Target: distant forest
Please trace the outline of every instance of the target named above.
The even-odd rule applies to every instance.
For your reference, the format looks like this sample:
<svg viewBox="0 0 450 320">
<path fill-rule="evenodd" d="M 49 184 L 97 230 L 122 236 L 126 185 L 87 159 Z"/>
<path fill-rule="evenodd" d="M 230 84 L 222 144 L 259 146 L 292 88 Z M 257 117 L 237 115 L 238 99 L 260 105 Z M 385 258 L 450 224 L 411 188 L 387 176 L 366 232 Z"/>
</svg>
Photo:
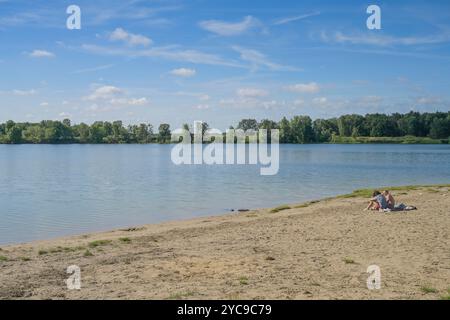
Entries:
<svg viewBox="0 0 450 320">
<path fill-rule="evenodd" d="M 252 129 L 280 129 L 280 143 L 292 143 L 296 144 L 313 143 L 449 143 L 450 131 L 450 112 L 421 113 L 415 112 L 404 114 L 397 113 L 390 115 L 380 114 L 354 115 L 344 115 L 337 118 L 312 120 L 309 116 L 296 116 L 289 120 L 285 118 L 278 122 L 266 119 L 259 122 L 254 119 L 247 119 L 241 120 L 236 128 L 245 130 Z M 67 144 L 71 143 L 88 144 L 170 143 L 171 137 L 171 129 L 169 124 L 160 124 L 156 131 L 150 123 L 124 126 L 122 121 L 107 122 L 103 121 L 97 121 L 90 125 L 83 123 L 73 125 L 69 119 L 61 121 L 44 120 L 39 123 L 17 123 L 10 121 L 0 124 L 0 144 Z M 189 125 L 184 123 L 183 128 L 190 129 Z M 205 122 L 203 130 L 209 129 Z"/>
</svg>

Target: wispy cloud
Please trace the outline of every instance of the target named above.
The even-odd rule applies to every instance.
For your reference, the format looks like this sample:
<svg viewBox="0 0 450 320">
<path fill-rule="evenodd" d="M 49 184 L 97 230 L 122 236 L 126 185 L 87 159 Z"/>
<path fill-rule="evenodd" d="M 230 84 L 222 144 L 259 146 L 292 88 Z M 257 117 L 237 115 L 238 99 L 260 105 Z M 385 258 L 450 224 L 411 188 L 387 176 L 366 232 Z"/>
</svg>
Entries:
<svg viewBox="0 0 450 320">
<path fill-rule="evenodd" d="M 115 65 L 111 64 L 107 64 L 109 65 L 103 65 L 90 68 L 83 69 L 77 70 L 71 73 L 75 74 L 78 74 L 94 72 L 108 69 L 113 67 Z"/>
<path fill-rule="evenodd" d="M 267 68 L 274 71 L 301 71 L 303 70 L 295 67 L 278 64 L 271 61 L 262 53 L 256 50 L 244 48 L 239 46 L 233 46 L 232 49 L 239 53 L 242 60 L 250 63 L 252 70 L 256 70 L 262 67 Z"/>
<path fill-rule="evenodd" d="M 151 39 L 143 35 L 130 33 L 121 28 L 117 28 L 110 34 L 109 39 L 112 41 L 121 41 L 125 43 L 130 46 L 148 46 L 152 44 L 153 42 Z"/>
<path fill-rule="evenodd" d="M 169 60 L 181 62 L 187 62 L 197 64 L 214 65 L 244 68 L 244 66 L 235 61 L 225 59 L 217 55 L 206 53 L 196 50 L 186 49 L 182 49 L 178 46 L 154 47 L 150 49 L 134 49 L 113 48 L 95 45 L 83 44 L 82 49 L 91 53 L 105 55 L 136 57 L 146 57 L 163 58 Z"/>
<path fill-rule="evenodd" d="M 178 68 L 180 69 L 175 69 L 170 72 L 170 74 L 180 77 L 189 78 L 187 77 L 192 77 L 196 74 L 196 70 L 194 69 L 182 68 Z"/>
<path fill-rule="evenodd" d="M 259 21 L 259 20 L 251 16 L 247 16 L 240 22 L 227 22 L 219 20 L 213 20 L 201 21 L 199 24 L 200 27 L 208 31 L 216 34 L 222 36 L 234 36 L 242 34 L 262 24 Z"/>
<path fill-rule="evenodd" d="M 51 52 L 44 50 L 33 50 L 30 54 L 29 52 L 29 56 L 33 58 L 51 58 L 56 57 L 54 56 L 56 55 Z"/>
<path fill-rule="evenodd" d="M 300 83 L 288 86 L 288 87 L 285 88 L 289 91 L 297 93 L 306 93 L 310 94 L 317 93 L 320 91 L 320 87 L 317 83 L 313 82 L 310 83 Z"/>
<path fill-rule="evenodd" d="M 282 18 L 277 20 L 272 24 L 274 25 L 282 25 L 297 21 L 305 19 L 311 17 L 320 15 L 320 12 L 316 11 L 317 12 L 314 12 L 306 14 L 294 16 Z"/>
<path fill-rule="evenodd" d="M 253 98 L 264 97 L 268 95 L 268 93 L 266 90 L 254 88 L 240 88 L 242 89 L 238 89 L 236 93 L 239 97 L 246 98 Z"/>
<path fill-rule="evenodd" d="M 450 42 L 450 32 L 445 32 L 438 34 L 423 36 L 396 37 L 387 35 L 361 34 L 348 35 L 341 32 L 336 32 L 330 35 L 325 32 L 321 32 L 321 38 L 324 42 L 333 43 L 344 43 L 379 46 L 397 46 L 395 45 L 406 46 L 421 45 L 445 43 Z"/>
<path fill-rule="evenodd" d="M 35 89 L 25 90 L 21 90 L 17 89 L 12 91 L 13 94 L 19 96 L 27 96 L 34 95 L 38 93 Z"/>
</svg>

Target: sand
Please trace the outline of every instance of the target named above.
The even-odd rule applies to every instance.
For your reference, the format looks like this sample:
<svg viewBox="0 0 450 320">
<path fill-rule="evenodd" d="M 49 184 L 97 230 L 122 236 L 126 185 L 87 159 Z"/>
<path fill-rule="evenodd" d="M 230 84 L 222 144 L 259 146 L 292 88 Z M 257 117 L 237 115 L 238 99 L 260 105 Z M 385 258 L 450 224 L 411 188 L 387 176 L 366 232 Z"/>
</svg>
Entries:
<svg viewBox="0 0 450 320">
<path fill-rule="evenodd" d="M 327 199 L 318 202 L 299 205 L 274 213 L 268 209 L 145 226 L 122 230 L 2 247 L 0 251 L 0 299 L 439 299 L 450 296 L 450 196 L 448 187 L 424 187 L 419 189 L 393 192 L 399 201 L 417 206 L 420 210 L 402 213 L 363 212 L 367 200 L 359 197 Z M 381 270 L 381 290 L 368 290 L 366 282 L 368 265 L 378 265 Z M 81 290 L 68 290 L 65 281 L 70 276 L 65 272 L 69 265 L 78 265 L 81 271 Z"/>
</svg>

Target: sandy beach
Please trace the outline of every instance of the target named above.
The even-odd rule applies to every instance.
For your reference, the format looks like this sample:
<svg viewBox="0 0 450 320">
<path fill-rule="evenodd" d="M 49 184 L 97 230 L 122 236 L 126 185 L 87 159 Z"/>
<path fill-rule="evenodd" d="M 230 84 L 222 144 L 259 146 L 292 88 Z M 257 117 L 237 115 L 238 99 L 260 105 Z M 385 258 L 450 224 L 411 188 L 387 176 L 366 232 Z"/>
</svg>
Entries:
<svg viewBox="0 0 450 320">
<path fill-rule="evenodd" d="M 419 207 L 417 211 L 388 213 L 364 212 L 367 201 L 362 192 L 336 198 L 266 209 L 152 225 L 45 241 L 0 247 L 0 299 L 441 299 L 450 297 L 450 186 L 396 188 L 392 193 L 398 201 Z M 378 265 L 381 270 L 381 290 L 368 290 L 366 283 L 368 265 Z M 81 268 L 81 290 L 68 290 L 65 281 L 69 276 L 65 271 L 72 264 Z"/>
</svg>

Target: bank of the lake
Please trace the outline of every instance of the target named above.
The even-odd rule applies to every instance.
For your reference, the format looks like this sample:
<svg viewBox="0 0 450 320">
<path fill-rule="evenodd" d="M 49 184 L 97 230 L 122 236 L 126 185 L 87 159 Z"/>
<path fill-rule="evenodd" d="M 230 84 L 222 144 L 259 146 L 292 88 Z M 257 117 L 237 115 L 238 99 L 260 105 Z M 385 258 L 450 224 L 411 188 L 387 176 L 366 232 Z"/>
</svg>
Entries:
<svg viewBox="0 0 450 320">
<path fill-rule="evenodd" d="M 392 192 L 398 201 L 417 206 L 417 211 L 392 213 L 364 212 L 368 190 L 362 190 L 346 196 L 227 215 L 141 226 L 101 233 L 95 233 L 54 240 L 0 247 L 0 298 L 41 299 L 249 299 L 448 299 L 450 294 L 450 214 L 450 185 L 416 187 L 395 187 Z M 68 291 L 65 283 L 69 264 L 81 267 L 82 290 Z M 368 276 L 366 272 L 369 265 L 378 265 L 381 270 L 381 290 L 368 290 L 366 284 Z"/>
</svg>

